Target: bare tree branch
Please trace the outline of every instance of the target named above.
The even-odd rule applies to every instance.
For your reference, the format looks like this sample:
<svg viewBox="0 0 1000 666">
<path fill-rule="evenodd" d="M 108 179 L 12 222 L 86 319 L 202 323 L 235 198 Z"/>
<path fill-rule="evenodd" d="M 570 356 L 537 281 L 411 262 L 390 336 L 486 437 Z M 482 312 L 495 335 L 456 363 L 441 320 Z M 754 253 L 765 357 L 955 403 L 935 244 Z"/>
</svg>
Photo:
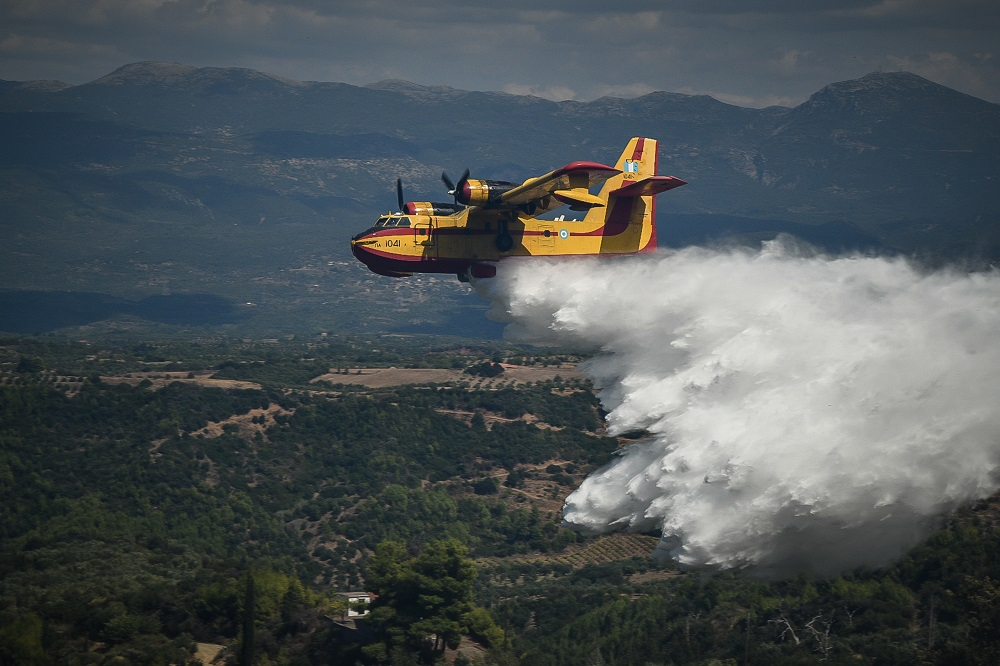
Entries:
<svg viewBox="0 0 1000 666">
<path fill-rule="evenodd" d="M 823 655 L 820 661 L 826 661 L 829 657 L 832 650 L 831 628 L 835 612 L 834 610 L 828 619 L 821 613 L 810 620 L 805 627 L 817 644 L 816 651 Z"/>
<path fill-rule="evenodd" d="M 799 645 L 801 642 L 792 625 L 782 612 L 780 616 L 776 619 L 769 620 L 768 622 L 772 623 L 784 628 L 779 636 L 779 640 L 785 640 L 786 636 L 790 636 L 796 645 Z"/>
</svg>

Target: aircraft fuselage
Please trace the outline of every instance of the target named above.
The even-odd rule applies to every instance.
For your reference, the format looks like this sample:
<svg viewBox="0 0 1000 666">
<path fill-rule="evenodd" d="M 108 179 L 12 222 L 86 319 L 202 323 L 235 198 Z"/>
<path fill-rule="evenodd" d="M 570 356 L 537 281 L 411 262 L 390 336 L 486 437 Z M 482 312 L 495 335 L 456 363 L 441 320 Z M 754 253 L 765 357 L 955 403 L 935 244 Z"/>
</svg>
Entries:
<svg viewBox="0 0 1000 666">
<path fill-rule="evenodd" d="M 416 273 L 451 273 L 459 276 L 492 277 L 497 262 L 507 257 L 530 256 L 618 255 L 651 252 L 656 250 L 655 194 L 685 184 L 678 178 L 656 175 L 656 140 L 637 138 L 631 140 L 614 168 L 591 162 L 576 162 L 515 187 L 505 188 L 498 201 L 456 209 L 455 213 L 439 208 L 444 205 L 427 203 L 405 204 L 403 212 L 384 215 L 370 228 L 352 237 L 352 253 L 374 272 L 399 278 Z M 566 220 L 564 215 L 549 220 L 534 215 L 558 206 L 568 202 L 572 210 L 587 210 L 582 220 Z M 604 182 L 599 195 L 589 194 L 587 186 L 595 182 Z"/>
</svg>

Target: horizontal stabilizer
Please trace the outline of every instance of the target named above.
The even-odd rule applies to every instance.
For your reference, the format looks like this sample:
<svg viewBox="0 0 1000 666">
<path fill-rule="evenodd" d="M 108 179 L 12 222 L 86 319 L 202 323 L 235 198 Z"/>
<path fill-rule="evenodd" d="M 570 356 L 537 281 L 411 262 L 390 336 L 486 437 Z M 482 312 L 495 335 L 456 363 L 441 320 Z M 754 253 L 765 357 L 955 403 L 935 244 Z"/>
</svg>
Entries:
<svg viewBox="0 0 1000 666">
<path fill-rule="evenodd" d="M 673 176 L 650 176 L 638 181 L 628 184 L 609 193 L 609 196 L 626 197 L 650 196 L 688 184 L 687 182 Z"/>
</svg>

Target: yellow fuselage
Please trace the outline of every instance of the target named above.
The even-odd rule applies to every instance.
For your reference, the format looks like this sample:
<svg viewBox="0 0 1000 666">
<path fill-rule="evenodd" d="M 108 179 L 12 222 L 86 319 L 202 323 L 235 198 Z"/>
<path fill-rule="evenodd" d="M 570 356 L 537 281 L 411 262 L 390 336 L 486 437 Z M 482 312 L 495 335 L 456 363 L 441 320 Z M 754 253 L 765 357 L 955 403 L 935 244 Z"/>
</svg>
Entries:
<svg viewBox="0 0 1000 666">
<path fill-rule="evenodd" d="M 402 276 L 418 272 L 473 274 L 479 277 L 494 273 L 493 263 L 510 256 L 616 255 L 649 252 L 656 249 L 655 193 L 684 183 L 680 179 L 656 177 L 656 140 L 636 138 L 631 141 L 614 168 L 590 163 L 574 163 L 566 167 L 572 176 L 562 182 L 572 186 L 576 170 L 601 168 L 606 173 L 599 196 L 588 194 L 585 188 L 554 189 L 550 196 L 539 199 L 539 209 L 547 209 L 551 197 L 564 197 L 587 210 L 582 220 L 568 220 L 563 216 L 545 219 L 528 214 L 521 206 L 493 207 L 473 206 L 448 215 L 394 213 L 380 218 L 372 228 L 354 237 L 352 247 L 353 254 L 372 270 L 383 275 Z M 529 179 L 520 189 L 525 189 L 546 178 L 556 183 L 560 170 L 539 179 Z"/>
</svg>

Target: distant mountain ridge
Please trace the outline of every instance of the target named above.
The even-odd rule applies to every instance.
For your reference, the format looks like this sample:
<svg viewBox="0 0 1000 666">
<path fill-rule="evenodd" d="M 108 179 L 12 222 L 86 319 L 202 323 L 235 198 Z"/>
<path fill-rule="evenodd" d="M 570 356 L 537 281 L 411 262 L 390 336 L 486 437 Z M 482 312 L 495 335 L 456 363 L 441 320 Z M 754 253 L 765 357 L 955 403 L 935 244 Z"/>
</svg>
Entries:
<svg viewBox="0 0 1000 666">
<path fill-rule="evenodd" d="M 243 68 L 198 68 L 175 63 L 130 63 L 86 85 L 0 81 L 0 234 L 7 268 L 1 287 L 105 292 L 129 299 L 178 291 L 212 292 L 254 303 L 269 300 L 268 289 L 308 301 L 341 279 L 322 267 L 349 259 L 347 238 L 381 212 L 395 207 L 394 180 L 402 177 L 408 200 L 448 200 L 439 175 L 470 168 L 474 177 L 519 181 L 578 159 L 611 162 L 631 135 L 660 139 L 660 172 L 684 178 L 690 185 L 661 197 L 659 223 L 661 243 L 753 242 L 778 232 L 792 232 L 832 250 L 857 247 L 919 255 L 935 260 L 992 261 L 1000 257 L 1000 107 L 904 72 L 877 73 L 827 86 L 796 107 L 741 108 L 704 96 L 659 92 L 632 99 L 554 102 L 536 97 L 385 81 L 367 85 L 295 81 Z M 399 287 L 375 280 L 373 286 L 389 304 Z M 309 288 L 292 269 L 324 277 Z M 400 318 L 387 307 L 389 321 Z M 446 295 L 440 306 L 455 305 Z"/>
</svg>

